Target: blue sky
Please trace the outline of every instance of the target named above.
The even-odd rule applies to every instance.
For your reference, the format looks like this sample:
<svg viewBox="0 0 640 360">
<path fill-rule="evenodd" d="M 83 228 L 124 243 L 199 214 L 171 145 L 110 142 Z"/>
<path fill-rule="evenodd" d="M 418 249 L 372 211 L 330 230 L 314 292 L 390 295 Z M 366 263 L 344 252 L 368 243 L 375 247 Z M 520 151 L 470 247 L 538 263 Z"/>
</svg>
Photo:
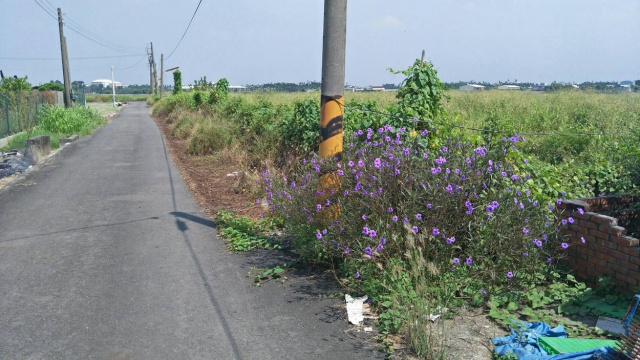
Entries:
<svg viewBox="0 0 640 360">
<path fill-rule="evenodd" d="M 570 82 L 640 80 L 640 0 L 472 0 L 348 0 L 346 80 L 350 84 L 367 85 L 401 82 L 401 76 L 389 74 L 386 68 L 405 69 L 424 49 L 444 81 L 523 81 L 540 82 L 563 81 Z M 323 0 L 203 0 L 189 31 L 177 50 L 165 63 L 165 68 L 179 66 L 183 74 L 183 82 L 190 83 L 204 75 L 212 81 L 225 76 L 232 84 L 319 81 L 321 72 Z M 161 53 L 168 57 L 182 35 L 199 0 L 170 1 L 166 0 L 37 0 L 46 8 L 61 7 L 71 21 L 117 46 L 103 47 L 65 28 L 73 80 L 90 81 L 99 78 L 110 78 L 112 64 L 116 69 L 116 80 L 125 84 L 148 83 L 149 76 L 145 58 L 145 44 L 152 41 L 158 67 Z M 33 0 L 7 0 L 3 2 L 3 20 L 0 24 L 0 67 L 6 75 L 28 76 L 33 84 L 62 79 L 57 21 L 49 15 Z M 85 57 L 124 55 L 128 57 L 92 59 L 77 59 Z"/>
</svg>

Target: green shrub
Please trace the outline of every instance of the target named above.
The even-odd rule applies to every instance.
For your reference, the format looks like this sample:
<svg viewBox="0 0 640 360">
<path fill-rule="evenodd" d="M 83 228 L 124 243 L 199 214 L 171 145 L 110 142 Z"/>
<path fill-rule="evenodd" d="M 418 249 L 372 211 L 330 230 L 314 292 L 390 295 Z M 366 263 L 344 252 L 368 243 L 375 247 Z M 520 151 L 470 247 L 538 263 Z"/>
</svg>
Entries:
<svg viewBox="0 0 640 360">
<path fill-rule="evenodd" d="M 39 117 L 39 126 L 43 129 L 52 133 L 69 134 L 78 134 L 82 135 L 91 133 L 94 128 L 104 123 L 104 119 L 90 108 L 82 107 L 63 108 L 56 106 L 45 106 Z"/>
<path fill-rule="evenodd" d="M 319 141 L 319 133 L 320 109 L 319 100 L 297 100 L 293 105 L 293 111 L 284 115 L 283 119 L 278 126 L 278 131 L 282 137 L 284 145 L 301 153 L 310 153 L 316 148 Z"/>
<path fill-rule="evenodd" d="M 234 135 L 232 129 L 226 124 L 214 121 L 209 121 L 207 122 L 200 122 L 189 139 L 188 146 L 189 153 L 195 155 L 201 155 L 210 154 L 223 149 L 231 145 L 234 140 Z"/>
</svg>

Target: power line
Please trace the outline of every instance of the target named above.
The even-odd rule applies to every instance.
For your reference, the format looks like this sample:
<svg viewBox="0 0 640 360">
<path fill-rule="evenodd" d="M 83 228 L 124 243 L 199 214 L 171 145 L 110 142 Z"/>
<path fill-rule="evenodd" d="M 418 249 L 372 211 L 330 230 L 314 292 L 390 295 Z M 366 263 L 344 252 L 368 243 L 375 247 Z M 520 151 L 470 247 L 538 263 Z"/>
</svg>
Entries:
<svg viewBox="0 0 640 360">
<path fill-rule="evenodd" d="M 148 57 L 147 56 L 146 53 L 141 59 L 134 64 L 130 66 L 121 68 L 114 68 L 114 70 L 123 70 L 131 68 L 137 65 L 143 60 Z"/>
<path fill-rule="evenodd" d="M 64 13 L 63 19 L 66 20 L 64 24 L 67 28 L 90 41 L 104 47 L 117 52 L 134 55 L 136 56 L 141 51 L 140 46 L 121 45 L 103 38 L 91 32 L 72 20 Z M 45 0 L 51 8 L 48 8 L 46 4 L 44 4 L 43 0 L 34 0 L 34 2 L 46 12 L 50 16 L 57 21 L 56 10 L 51 3 Z"/>
<path fill-rule="evenodd" d="M 85 33 L 89 36 L 99 41 L 101 41 L 112 46 L 118 47 L 123 49 L 132 48 L 139 48 L 144 46 L 147 44 L 139 45 L 123 45 L 106 39 L 94 33 L 83 27 L 77 22 L 72 19 L 65 13 L 63 13 L 63 19 L 69 23 L 64 25 L 70 27 L 72 26 Z M 57 8 L 53 5 L 47 0 L 43 0 L 49 5 L 51 11 L 55 14 L 57 12 Z"/>
<path fill-rule="evenodd" d="M 181 42 L 184 38 L 195 16 L 202 2 L 202 0 L 200 0 L 189 23 L 182 36 L 178 43 L 176 45 L 172 52 L 165 58 L 165 60 L 169 59 L 171 56 L 175 51 L 180 44 Z"/>
<path fill-rule="evenodd" d="M 125 55 L 103 56 L 80 57 L 73 57 L 69 59 L 78 60 L 101 59 L 116 58 L 135 57 L 146 54 L 133 54 L 131 55 Z M 19 57 L 0 57 L 0 59 L 7 60 L 25 60 L 29 61 L 34 60 L 32 61 L 49 60 L 60 60 L 60 57 L 56 58 L 39 58 Z"/>
</svg>

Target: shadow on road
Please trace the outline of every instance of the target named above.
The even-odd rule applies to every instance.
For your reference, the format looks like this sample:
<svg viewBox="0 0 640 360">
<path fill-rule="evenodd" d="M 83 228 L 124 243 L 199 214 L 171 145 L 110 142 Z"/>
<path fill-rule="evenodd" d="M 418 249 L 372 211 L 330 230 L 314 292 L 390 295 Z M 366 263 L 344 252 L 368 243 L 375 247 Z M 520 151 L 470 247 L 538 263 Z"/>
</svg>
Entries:
<svg viewBox="0 0 640 360">
<path fill-rule="evenodd" d="M 82 227 L 73 228 L 38 234 L 10 239 L 0 240 L 0 243 L 34 238 L 37 237 L 57 234 L 77 231 L 97 228 L 104 227 L 108 227 L 122 225 L 151 220 L 159 220 L 160 218 L 156 216 L 146 218 L 114 223 L 105 224 Z"/>
<path fill-rule="evenodd" d="M 187 234 L 188 226 L 180 217 L 210 227 L 215 227 L 215 222 L 204 219 L 194 215 L 178 211 L 172 174 L 169 157 L 167 151 L 167 147 L 159 127 L 158 131 L 162 141 L 169 178 L 169 182 L 172 199 L 173 211 L 169 213 L 174 216 L 177 228 L 181 233 L 184 241 L 188 248 L 195 266 L 206 290 L 210 301 L 219 319 L 233 353 L 229 355 L 236 359 L 241 359 L 242 357 L 239 351 L 236 341 L 234 337 L 220 305 L 214 294 L 212 287 L 207 278 L 197 255 Z"/>
</svg>

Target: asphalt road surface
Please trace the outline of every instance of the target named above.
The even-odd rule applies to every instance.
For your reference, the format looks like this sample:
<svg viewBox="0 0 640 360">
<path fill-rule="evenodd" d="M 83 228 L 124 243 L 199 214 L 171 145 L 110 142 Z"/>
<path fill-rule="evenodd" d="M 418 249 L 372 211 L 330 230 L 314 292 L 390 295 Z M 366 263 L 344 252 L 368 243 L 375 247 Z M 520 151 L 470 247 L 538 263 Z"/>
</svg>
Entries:
<svg viewBox="0 0 640 360">
<path fill-rule="evenodd" d="M 289 283 L 270 282 L 261 287 L 253 287 L 247 273 L 251 267 L 274 261 L 266 251 L 245 255 L 229 254 L 216 234 L 215 224 L 204 216 L 193 200 L 165 148 L 162 136 L 142 102 L 128 105 L 105 127 L 63 149 L 43 167 L 0 191 L 0 359 L 349 359 L 382 358 L 381 353 L 352 337 L 342 309 L 335 307 L 343 301 L 321 295 L 327 283 L 319 276 L 291 274 Z"/>
</svg>

